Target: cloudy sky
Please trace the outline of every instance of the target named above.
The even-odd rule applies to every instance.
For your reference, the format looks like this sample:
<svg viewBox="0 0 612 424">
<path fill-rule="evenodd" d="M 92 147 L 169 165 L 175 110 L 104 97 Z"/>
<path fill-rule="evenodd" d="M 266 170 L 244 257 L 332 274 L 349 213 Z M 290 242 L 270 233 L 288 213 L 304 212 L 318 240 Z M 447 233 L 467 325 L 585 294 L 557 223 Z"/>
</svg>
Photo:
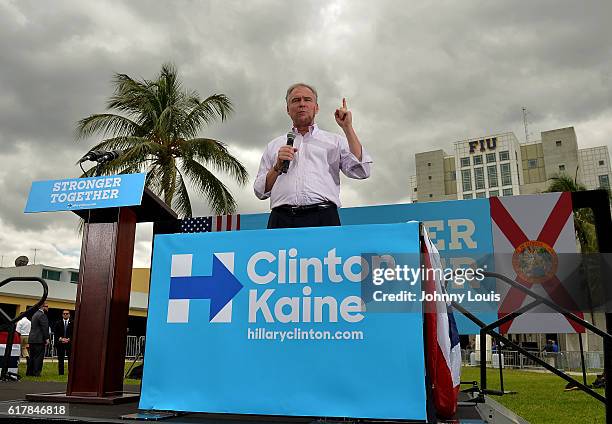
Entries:
<svg viewBox="0 0 612 424">
<path fill-rule="evenodd" d="M 369 181 L 342 181 L 342 199 L 345 206 L 404 202 L 408 197 L 408 177 L 415 173 L 414 153 L 435 148 L 450 150 L 454 140 L 513 130 L 519 139 L 525 139 L 521 107 L 528 107 L 530 139 L 539 139 L 541 131 L 574 125 L 580 147 L 612 144 L 612 30 L 608 22 L 612 12 L 611 1 L 437 1 L 433 2 L 364 0 L 322 1 L 261 0 L 245 1 L 56 1 L 0 0 L 0 251 L 3 266 L 10 266 L 18 255 L 24 254 L 46 265 L 78 267 L 80 245 L 75 218 L 69 213 L 23 214 L 31 181 L 78 176 L 77 160 L 99 139 L 74 141 L 75 122 L 86 115 L 103 112 L 114 72 L 126 73 L 134 77 L 154 78 L 164 61 L 176 64 L 186 86 L 202 94 L 226 93 L 237 109 L 230 121 L 207 128 L 201 135 L 223 140 L 250 171 L 251 181 L 245 188 L 230 184 L 242 214 L 266 211 L 269 203 L 255 199 L 251 186 L 264 144 L 289 128 L 283 97 L 287 86 L 296 81 L 310 82 L 319 89 L 320 127 L 339 132 L 332 115 L 344 96 L 353 112 L 355 129 L 376 163 Z M 138 231 L 135 266 L 148 266 L 151 226 L 143 224 Z M 208 215 L 207 203 L 196 198 L 193 215 Z"/>
</svg>

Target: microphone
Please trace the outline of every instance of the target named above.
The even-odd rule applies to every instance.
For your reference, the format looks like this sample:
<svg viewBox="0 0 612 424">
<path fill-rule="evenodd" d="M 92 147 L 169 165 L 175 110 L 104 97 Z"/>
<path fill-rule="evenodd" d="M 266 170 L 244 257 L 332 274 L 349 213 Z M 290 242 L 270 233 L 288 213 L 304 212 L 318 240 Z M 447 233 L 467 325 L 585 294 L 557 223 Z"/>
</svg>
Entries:
<svg viewBox="0 0 612 424">
<path fill-rule="evenodd" d="M 122 150 L 116 150 L 108 152 L 103 152 L 103 153 L 97 160 L 98 163 L 105 163 L 113 160 L 118 158 L 120 155 L 124 153 Z"/>
<path fill-rule="evenodd" d="M 291 133 L 287 133 L 287 146 L 293 146 L 293 145 L 295 138 L 295 134 Z M 287 173 L 290 164 L 290 160 L 284 160 L 283 163 L 281 170 L 281 173 Z"/>
<path fill-rule="evenodd" d="M 92 150 L 94 151 L 90 151 L 83 156 L 79 161 L 78 163 L 82 163 L 88 161 L 97 161 L 99 157 L 101 157 L 105 152 L 98 150 Z"/>
<path fill-rule="evenodd" d="M 82 163 L 88 161 L 92 161 L 100 163 L 105 163 L 113 160 L 117 158 L 124 153 L 122 150 L 107 151 L 97 150 L 93 150 L 84 155 L 79 161 L 78 163 Z"/>
</svg>

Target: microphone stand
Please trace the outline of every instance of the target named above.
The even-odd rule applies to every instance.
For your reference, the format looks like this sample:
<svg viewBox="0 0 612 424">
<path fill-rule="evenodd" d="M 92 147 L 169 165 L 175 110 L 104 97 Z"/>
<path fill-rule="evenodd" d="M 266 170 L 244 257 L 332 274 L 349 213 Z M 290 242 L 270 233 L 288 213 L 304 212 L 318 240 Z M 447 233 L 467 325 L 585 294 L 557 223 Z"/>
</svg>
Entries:
<svg viewBox="0 0 612 424">
<path fill-rule="evenodd" d="M 82 163 L 78 163 L 81 168 L 85 177 L 89 177 L 93 176 L 96 177 L 101 176 L 101 170 L 102 172 L 100 165 L 101 165 L 105 162 L 101 163 L 98 163 L 93 167 L 85 171 L 82 165 Z M 95 175 L 90 175 L 90 174 L 93 169 L 93 174 Z"/>
<path fill-rule="evenodd" d="M 95 166 L 95 175 L 93 176 L 101 176 L 101 167 L 102 163 L 101 162 L 97 162 L 99 163 Z"/>
</svg>

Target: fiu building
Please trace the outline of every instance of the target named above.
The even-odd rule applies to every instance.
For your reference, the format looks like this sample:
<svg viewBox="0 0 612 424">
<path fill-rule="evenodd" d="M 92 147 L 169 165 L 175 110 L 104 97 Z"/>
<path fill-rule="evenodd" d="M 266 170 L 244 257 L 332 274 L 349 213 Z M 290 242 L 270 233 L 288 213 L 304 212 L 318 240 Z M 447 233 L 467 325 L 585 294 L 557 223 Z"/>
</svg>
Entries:
<svg viewBox="0 0 612 424">
<path fill-rule="evenodd" d="M 576 179 L 588 189 L 596 189 L 602 187 L 610 189 L 610 181 L 612 177 L 609 153 L 607 146 L 579 149 L 575 132 L 573 126 L 542 132 L 540 141 L 520 143 L 514 133 L 510 132 L 495 134 L 453 142 L 454 154 L 450 155 L 441 149 L 415 154 L 416 174 L 409 180 L 412 202 L 418 202 L 461 199 L 468 199 L 540 193 L 546 190 L 552 178 L 564 174 Z"/>
</svg>

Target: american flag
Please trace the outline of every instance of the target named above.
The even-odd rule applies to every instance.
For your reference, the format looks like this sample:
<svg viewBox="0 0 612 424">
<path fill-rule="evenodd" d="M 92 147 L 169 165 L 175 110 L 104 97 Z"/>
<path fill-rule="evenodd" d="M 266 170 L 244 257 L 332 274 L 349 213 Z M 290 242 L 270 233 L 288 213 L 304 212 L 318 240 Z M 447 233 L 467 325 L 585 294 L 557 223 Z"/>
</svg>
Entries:
<svg viewBox="0 0 612 424">
<path fill-rule="evenodd" d="M 180 221 L 180 232 L 185 233 L 214 232 L 223 231 L 235 231 L 240 230 L 240 214 L 235 214 L 233 215 L 225 215 L 187 218 Z"/>
</svg>

